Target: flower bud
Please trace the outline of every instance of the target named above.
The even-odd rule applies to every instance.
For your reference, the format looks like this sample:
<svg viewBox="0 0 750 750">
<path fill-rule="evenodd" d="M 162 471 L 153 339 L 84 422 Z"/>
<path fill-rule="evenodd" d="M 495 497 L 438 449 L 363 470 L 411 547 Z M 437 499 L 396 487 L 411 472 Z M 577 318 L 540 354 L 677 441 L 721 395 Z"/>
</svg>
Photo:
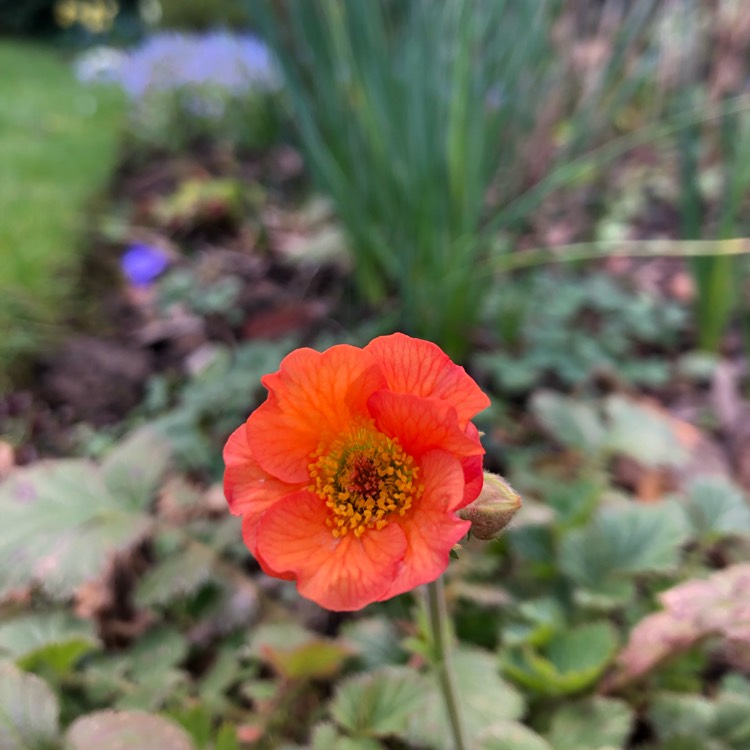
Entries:
<svg viewBox="0 0 750 750">
<path fill-rule="evenodd" d="M 459 517 L 472 523 L 471 530 L 471 535 L 481 540 L 490 540 L 495 538 L 509 523 L 522 504 L 522 499 L 501 476 L 485 471 L 483 488 L 477 499 L 469 505 L 456 512 Z"/>
</svg>

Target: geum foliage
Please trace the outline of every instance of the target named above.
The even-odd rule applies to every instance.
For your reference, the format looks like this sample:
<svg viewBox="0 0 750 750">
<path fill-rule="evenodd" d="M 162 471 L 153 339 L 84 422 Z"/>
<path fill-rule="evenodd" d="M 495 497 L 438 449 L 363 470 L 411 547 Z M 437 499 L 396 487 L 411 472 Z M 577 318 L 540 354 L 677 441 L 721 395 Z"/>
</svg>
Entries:
<svg viewBox="0 0 750 750">
<path fill-rule="evenodd" d="M 100 466 L 83 459 L 48 461 L 15 471 L 0 487 L 0 510 L 3 520 L 0 536 L 0 596 L 34 585 L 40 585 L 51 598 L 64 600 L 72 596 L 78 586 L 102 573 L 115 552 L 126 549 L 145 537 L 151 527 L 149 508 L 168 463 L 169 451 L 164 441 L 150 431 L 142 431 L 114 449 Z"/>
</svg>

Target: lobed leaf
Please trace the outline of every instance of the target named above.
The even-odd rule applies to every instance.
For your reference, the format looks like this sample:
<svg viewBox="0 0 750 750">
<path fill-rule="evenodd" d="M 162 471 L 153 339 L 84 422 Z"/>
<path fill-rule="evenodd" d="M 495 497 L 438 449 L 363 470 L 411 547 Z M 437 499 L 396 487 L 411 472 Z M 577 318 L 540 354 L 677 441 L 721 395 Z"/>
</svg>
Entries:
<svg viewBox="0 0 750 750">
<path fill-rule="evenodd" d="M 553 748 L 546 739 L 521 723 L 512 721 L 502 721 L 497 723 L 484 733 L 479 743 L 480 750 L 558 750 Z"/>
<path fill-rule="evenodd" d="M 629 505 L 613 508 L 603 508 L 585 528 L 571 531 L 563 539 L 560 552 L 560 568 L 577 585 L 605 596 L 620 593 L 625 597 L 630 592 L 621 585 L 629 578 L 638 574 L 675 569 L 679 562 L 680 547 L 689 539 L 688 526 L 681 509 L 673 503 L 663 503 L 655 506 Z"/>
<path fill-rule="evenodd" d="M 499 721 L 519 719 L 524 712 L 525 707 L 522 695 L 500 675 L 494 655 L 488 652 L 464 647 L 457 649 L 453 656 L 453 664 L 459 698 L 470 737 L 470 742 L 476 743 L 482 734 Z M 427 689 L 424 694 L 421 711 L 413 713 L 406 736 L 417 744 L 440 750 L 452 750 L 451 735 L 445 708 L 444 700 L 437 675 L 431 673 L 428 677 Z"/>
<path fill-rule="evenodd" d="M 57 699 L 45 681 L 34 675 L 23 672 L 10 664 L 0 665 L 0 750 L 47 750 L 56 746 L 59 733 L 58 724 L 59 708 Z"/>
<path fill-rule="evenodd" d="M 123 748 L 138 748 L 138 750 L 195 750 L 195 746 L 186 732 L 174 723 L 162 717 L 138 711 L 115 711 L 105 710 L 81 717 L 72 724 L 66 735 L 65 750 L 123 750 Z"/>
<path fill-rule="evenodd" d="M 538 391 L 531 400 L 531 411 L 544 428 L 562 444 L 584 453 L 598 453 L 605 441 L 605 427 L 595 408 L 578 400 L 547 391 Z"/>
<path fill-rule="evenodd" d="M 356 735 L 383 737 L 402 733 L 406 728 L 409 718 L 416 712 L 422 709 L 426 687 L 424 679 L 413 670 L 397 667 L 386 667 L 373 672 L 353 677 L 339 684 L 331 706 L 331 713 L 336 722 L 343 728 Z"/>
<path fill-rule="evenodd" d="M 170 464 L 171 452 L 170 445 L 165 438 L 149 427 L 144 427 L 133 432 L 108 453 L 101 465 L 104 481 L 111 494 L 134 510 L 145 511 L 153 499 Z"/>
<path fill-rule="evenodd" d="M 17 471 L 0 487 L 0 516 L 4 519 L 0 529 L 0 598 L 15 589 L 39 583 L 51 597 L 59 599 L 69 598 L 79 585 L 99 574 L 114 553 L 131 545 L 146 533 L 150 525 L 150 518 L 125 504 L 109 490 L 97 466 L 85 460 L 45 461 Z"/>
<path fill-rule="evenodd" d="M 536 651 L 528 644 L 508 650 L 503 659 L 503 667 L 509 677 L 539 694 L 552 696 L 576 693 L 590 686 L 598 679 L 613 657 L 617 646 L 617 638 L 613 627 L 608 622 L 594 622 L 582 625 L 576 628 L 556 633 L 547 643 L 542 651 Z"/>
<path fill-rule="evenodd" d="M 136 604 L 141 607 L 151 607 L 168 604 L 177 599 L 194 594 L 211 576 L 215 557 L 211 549 L 195 544 L 190 544 L 181 550 L 166 557 L 149 570 L 139 582 L 135 594 Z"/>
<path fill-rule="evenodd" d="M 665 610 L 647 616 L 632 630 L 629 640 L 617 660 L 617 668 L 608 681 L 609 687 L 617 687 L 642 677 L 667 658 L 688 649 L 699 640 L 710 635 L 718 635 L 735 644 L 750 647 L 750 563 L 731 566 L 704 579 L 691 580 L 662 592 L 659 598 Z"/>
<path fill-rule="evenodd" d="M 555 750 L 610 750 L 614 748 L 624 748 L 631 731 L 634 717 L 631 709 L 623 701 L 599 697 L 593 697 L 579 702 L 565 705 L 558 709 L 553 716 L 547 738 Z"/>
<path fill-rule="evenodd" d="M 5 656 L 11 657 L 20 668 L 32 670 L 41 665 L 49 666 L 58 674 L 65 674 L 85 654 L 100 647 L 91 622 L 78 619 L 64 612 L 54 612 L 45 614 L 34 614 L 18 617 L 0 625 L 0 657 Z"/>
<path fill-rule="evenodd" d="M 612 395 L 604 401 L 604 410 L 607 420 L 607 431 L 604 447 L 608 452 L 629 456 L 644 466 L 650 467 L 663 466 L 679 466 L 686 458 L 686 454 L 668 418 L 653 409 L 648 408 L 624 396 Z"/>
<path fill-rule="evenodd" d="M 693 531 L 698 538 L 706 542 L 712 542 L 721 537 L 743 535 L 750 535 L 750 507 L 744 495 L 738 488 L 722 477 L 700 477 L 690 484 L 684 506 L 687 517 Z"/>
</svg>

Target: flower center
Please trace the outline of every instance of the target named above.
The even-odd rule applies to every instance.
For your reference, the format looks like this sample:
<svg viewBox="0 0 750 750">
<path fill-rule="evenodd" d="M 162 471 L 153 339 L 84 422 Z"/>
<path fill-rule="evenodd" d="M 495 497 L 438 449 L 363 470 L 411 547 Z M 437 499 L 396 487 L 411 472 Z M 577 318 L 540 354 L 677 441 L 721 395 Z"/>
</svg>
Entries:
<svg viewBox="0 0 750 750">
<path fill-rule="evenodd" d="M 388 524 L 394 515 L 403 516 L 424 489 L 418 481 L 419 468 L 414 465 L 414 459 L 404 451 L 396 438 L 391 438 L 379 432 L 371 425 L 353 428 L 347 435 L 313 454 L 314 461 L 309 466 L 312 483 L 308 488 L 324 499 L 331 512 L 327 522 L 334 537 L 341 537 L 352 531 L 358 538 L 368 529 L 381 529 Z"/>
</svg>

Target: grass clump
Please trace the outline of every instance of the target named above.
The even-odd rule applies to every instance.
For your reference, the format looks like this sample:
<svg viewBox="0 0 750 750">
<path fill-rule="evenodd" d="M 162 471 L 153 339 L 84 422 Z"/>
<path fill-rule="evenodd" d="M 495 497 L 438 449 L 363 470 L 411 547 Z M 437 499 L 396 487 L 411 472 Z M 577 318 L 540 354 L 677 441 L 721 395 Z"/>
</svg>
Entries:
<svg viewBox="0 0 750 750">
<path fill-rule="evenodd" d="M 0 373 L 6 372 L 11 361 L 19 355 L 28 354 L 49 338 L 68 309 L 78 260 L 84 247 L 83 236 L 88 204 L 115 167 L 124 105 L 121 94 L 109 89 L 86 89 L 77 81 L 69 67 L 57 53 L 31 45 L 5 41 L 0 46 L 0 133 L 0 165 L 0 292 Z"/>
</svg>

